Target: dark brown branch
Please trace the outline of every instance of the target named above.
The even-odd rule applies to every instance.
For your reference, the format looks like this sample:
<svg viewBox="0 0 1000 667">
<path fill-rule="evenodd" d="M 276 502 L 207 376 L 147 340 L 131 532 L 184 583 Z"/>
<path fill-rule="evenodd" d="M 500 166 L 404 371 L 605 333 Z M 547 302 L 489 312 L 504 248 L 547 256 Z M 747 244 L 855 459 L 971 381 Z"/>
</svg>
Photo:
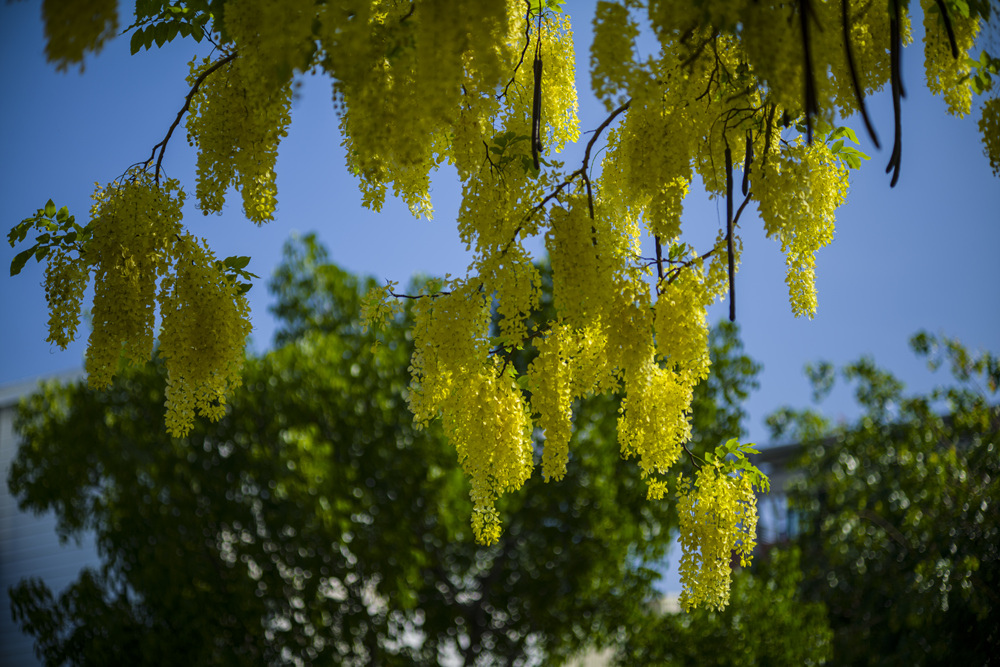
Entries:
<svg viewBox="0 0 1000 667">
<path fill-rule="evenodd" d="M 749 191 L 749 180 L 752 162 L 753 160 L 753 135 L 752 130 L 747 130 L 746 148 L 743 171 L 742 189 L 742 193 L 745 197 Z"/>
<path fill-rule="evenodd" d="M 654 235 L 655 245 L 656 261 L 657 275 L 658 279 L 656 289 L 659 294 L 660 284 L 663 279 L 662 256 L 662 248 L 660 239 L 658 235 Z"/>
<path fill-rule="evenodd" d="M 893 13 L 890 17 L 890 49 L 891 83 L 894 119 L 894 139 L 893 150 L 888 164 L 886 168 L 886 173 L 893 172 L 890 187 L 894 187 L 898 182 L 901 164 L 901 146 L 902 142 L 901 123 L 901 98 L 905 96 L 901 75 L 901 18 L 899 0 L 890 0 Z"/>
<path fill-rule="evenodd" d="M 935 0 L 936 5 L 938 8 L 943 19 L 944 25 L 948 36 L 953 58 L 958 59 L 959 57 L 959 52 L 953 28 L 947 8 L 943 0 Z"/>
<path fill-rule="evenodd" d="M 680 68 L 685 69 L 694 63 L 704 50 L 706 46 L 718 37 L 718 31 L 714 31 L 713 33 L 694 49 L 690 56 L 682 62 Z M 682 43 L 684 40 L 682 37 Z"/>
<path fill-rule="evenodd" d="M 850 74 L 855 95 L 859 105 L 859 109 L 867 131 L 876 148 L 880 148 L 880 143 L 868 113 L 863 91 L 858 78 L 851 43 L 848 10 L 849 0 L 844 0 L 842 4 L 842 25 L 848 68 Z"/>
<path fill-rule="evenodd" d="M 733 228 L 738 227 L 739 221 L 742 213 L 750 201 L 752 196 L 752 192 L 748 192 L 747 196 L 744 199 L 739 208 L 738 208 L 733 220 Z"/>
<path fill-rule="evenodd" d="M 733 192 L 732 157 L 730 148 L 727 144 L 725 149 L 726 171 L 726 198 L 727 220 L 727 245 L 729 289 L 729 318 L 731 322 L 735 322 L 735 274 L 733 228 Z"/>
<path fill-rule="evenodd" d="M 489 146 L 484 139 L 483 143 L 485 150 L 486 160 L 490 165 L 490 169 L 491 173 L 496 172 L 502 176 L 502 171 L 500 168 L 500 166 L 494 163 L 490 155 Z"/>
<path fill-rule="evenodd" d="M 402 298 L 415 300 L 425 298 L 437 298 L 452 294 L 452 291 L 441 291 L 431 294 L 420 294 L 416 295 L 400 294 L 389 290 L 388 294 L 395 298 Z"/>
<path fill-rule="evenodd" d="M 818 104 L 816 95 L 815 84 L 810 45 L 809 28 L 810 0 L 800 0 L 799 12 L 804 54 L 805 106 L 807 133 L 807 142 L 812 143 L 812 118 L 819 113 Z"/>
<path fill-rule="evenodd" d="M 686 443 L 682 443 L 682 447 L 684 451 L 688 456 L 695 468 L 700 469 L 702 464 L 699 461 L 700 457 L 698 457 L 687 447 Z"/>
<path fill-rule="evenodd" d="M 770 145 L 772 132 L 772 128 L 774 123 L 774 118 L 777 108 L 777 104 L 771 104 L 770 109 L 766 123 L 764 144 L 762 162 L 762 167 L 766 165 L 767 160 L 770 149 Z"/>
<path fill-rule="evenodd" d="M 540 170 L 540 155 L 543 150 L 541 135 L 542 89 L 542 79 L 543 65 L 541 55 L 541 39 L 540 34 L 537 41 L 533 65 L 533 102 L 531 126 L 532 130 L 531 145 L 533 164 L 536 170 Z"/>
<path fill-rule="evenodd" d="M 156 159 L 154 174 L 154 181 L 159 184 L 159 176 L 166 146 L 184 114 L 188 111 L 193 98 L 206 78 L 214 72 L 231 61 L 237 56 L 237 52 L 234 51 L 209 67 L 196 78 L 186 97 L 185 102 L 170 127 L 164 139 L 153 147 L 151 154 L 145 163 L 147 167 L 153 160 L 159 147 L 159 155 Z"/>
</svg>

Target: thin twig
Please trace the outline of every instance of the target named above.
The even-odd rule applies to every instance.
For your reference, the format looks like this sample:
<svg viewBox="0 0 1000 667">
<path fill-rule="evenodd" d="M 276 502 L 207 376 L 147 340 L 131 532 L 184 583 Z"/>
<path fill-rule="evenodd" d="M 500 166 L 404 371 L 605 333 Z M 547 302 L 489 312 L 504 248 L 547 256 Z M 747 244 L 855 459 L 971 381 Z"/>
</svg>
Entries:
<svg viewBox="0 0 1000 667">
<path fill-rule="evenodd" d="M 503 92 L 496 97 L 498 101 L 506 97 L 509 87 L 515 82 L 516 74 L 520 67 L 523 63 L 526 52 L 530 44 L 530 37 L 531 15 L 532 13 L 530 0 L 525 0 L 528 7 L 526 18 L 525 39 L 526 39 L 524 47 L 521 52 L 519 61 L 515 66 L 511 78 L 505 86 Z"/>
<path fill-rule="evenodd" d="M 591 219 L 595 218 L 589 177 L 587 173 L 589 167 L 590 155 L 593 147 L 602 133 L 614 119 L 629 108 L 631 100 L 628 100 L 612 112 L 595 131 L 586 147 L 582 167 L 572 173 L 538 204 L 529 211 L 527 218 L 528 220 L 543 209 L 548 202 L 559 195 L 576 177 L 582 177 L 587 187 Z M 515 237 L 522 230 L 523 225 L 515 229 Z"/>
<path fill-rule="evenodd" d="M 196 78 L 191 89 L 185 98 L 185 102 L 170 127 L 164 139 L 153 147 L 150 156 L 144 164 L 148 166 L 153 160 L 159 147 L 159 155 L 156 161 L 154 173 L 154 181 L 159 185 L 159 176 L 166 146 L 184 114 L 188 111 L 192 100 L 201 85 L 207 77 L 224 65 L 230 62 L 237 56 L 237 52 L 234 51 L 209 67 Z"/>
<path fill-rule="evenodd" d="M 682 448 L 690 459 L 694 466 L 698 469 L 702 467 L 698 457 L 689 449 L 685 443 L 681 443 Z"/>
<path fill-rule="evenodd" d="M 436 298 L 452 294 L 452 291 L 441 291 L 431 294 L 419 294 L 417 295 L 401 294 L 389 290 L 388 294 L 395 298 L 402 298 L 415 300 L 425 298 Z"/>
</svg>

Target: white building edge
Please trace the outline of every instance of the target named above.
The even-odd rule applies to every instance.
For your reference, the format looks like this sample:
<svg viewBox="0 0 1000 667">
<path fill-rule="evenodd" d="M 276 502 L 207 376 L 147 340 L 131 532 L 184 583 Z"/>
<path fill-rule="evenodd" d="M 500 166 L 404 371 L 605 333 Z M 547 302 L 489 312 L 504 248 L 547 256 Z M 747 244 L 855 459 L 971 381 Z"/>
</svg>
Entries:
<svg viewBox="0 0 1000 667">
<path fill-rule="evenodd" d="M 40 662 L 33 651 L 33 638 L 21 633 L 11 614 L 9 588 L 24 578 L 37 577 L 43 579 L 56 596 L 77 577 L 81 568 L 87 565 L 96 566 L 99 562 L 92 540 L 85 540 L 80 546 L 72 540 L 61 545 L 55 533 L 55 515 L 51 512 L 41 515 L 20 511 L 8 488 L 7 481 L 11 465 L 17 453 L 19 439 L 14 430 L 14 422 L 20 400 L 36 391 L 40 381 L 72 382 L 84 378 L 83 372 L 78 370 L 0 386 L 0 510 L 0 665 L 7 667 L 36 667 Z"/>
</svg>

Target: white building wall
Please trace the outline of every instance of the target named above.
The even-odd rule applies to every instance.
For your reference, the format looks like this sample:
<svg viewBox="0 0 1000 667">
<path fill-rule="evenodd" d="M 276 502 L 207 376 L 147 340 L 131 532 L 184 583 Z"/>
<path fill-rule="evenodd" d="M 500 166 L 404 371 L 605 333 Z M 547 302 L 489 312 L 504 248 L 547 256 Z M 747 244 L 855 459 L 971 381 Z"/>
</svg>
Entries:
<svg viewBox="0 0 1000 667">
<path fill-rule="evenodd" d="M 19 439 L 13 428 L 19 399 L 33 392 L 37 386 L 37 380 L 0 387 L 0 501 L 0 664 L 4 667 L 35 667 L 41 663 L 34 654 L 32 638 L 21 634 L 11 615 L 9 588 L 25 577 L 41 577 L 57 597 L 62 589 L 75 580 L 81 568 L 86 565 L 97 566 L 98 560 L 92 539 L 88 537 L 80 546 L 71 540 L 61 546 L 55 532 L 55 516 L 51 512 L 41 515 L 21 512 L 6 483 L 11 464 L 16 455 Z M 50 378 L 61 381 L 74 381 L 82 377 L 82 372 L 73 372 Z"/>
</svg>

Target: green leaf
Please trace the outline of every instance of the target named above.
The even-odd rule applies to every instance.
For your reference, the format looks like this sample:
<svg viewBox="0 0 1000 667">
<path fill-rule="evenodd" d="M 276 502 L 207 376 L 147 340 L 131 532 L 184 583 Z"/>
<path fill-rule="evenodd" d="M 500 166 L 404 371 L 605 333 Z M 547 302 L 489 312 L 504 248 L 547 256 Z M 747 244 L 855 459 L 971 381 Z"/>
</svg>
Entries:
<svg viewBox="0 0 1000 667">
<path fill-rule="evenodd" d="M 72 243 L 76 241 L 77 237 L 78 231 L 72 230 L 63 237 L 63 241 L 66 243 Z"/>
<path fill-rule="evenodd" d="M 56 220 L 61 223 L 66 222 L 70 216 L 69 215 L 68 207 L 64 206 L 58 210 L 56 216 Z"/>
<path fill-rule="evenodd" d="M 155 25 L 153 29 L 155 42 L 158 47 L 162 47 L 167 40 L 168 26 L 164 23 L 160 23 Z"/>
<path fill-rule="evenodd" d="M 41 261 L 48 254 L 50 247 L 47 245 L 38 245 L 35 249 L 35 256 L 37 261 Z"/>
<path fill-rule="evenodd" d="M 249 263 L 251 258 L 248 256 L 232 256 L 225 259 L 224 265 L 232 269 L 239 270 L 245 268 Z"/>
<path fill-rule="evenodd" d="M 10 271 L 10 275 L 13 276 L 18 275 L 27 261 L 35 252 L 38 246 L 36 245 L 17 254 L 11 262 Z"/>
<path fill-rule="evenodd" d="M 44 216 L 51 218 L 55 216 L 57 212 L 57 208 L 52 199 L 49 199 L 45 205 L 44 210 Z"/>
<path fill-rule="evenodd" d="M 138 28 L 133 34 L 130 41 L 130 51 L 131 55 L 135 55 L 142 47 L 144 42 L 144 28 Z"/>
<path fill-rule="evenodd" d="M 18 243 L 23 241 L 26 237 L 28 232 L 36 221 L 32 218 L 27 218 L 11 229 L 8 235 L 8 241 L 11 247 L 13 247 Z"/>
<path fill-rule="evenodd" d="M 51 236 L 47 233 L 37 236 L 35 240 L 39 244 L 49 244 Z"/>
</svg>

